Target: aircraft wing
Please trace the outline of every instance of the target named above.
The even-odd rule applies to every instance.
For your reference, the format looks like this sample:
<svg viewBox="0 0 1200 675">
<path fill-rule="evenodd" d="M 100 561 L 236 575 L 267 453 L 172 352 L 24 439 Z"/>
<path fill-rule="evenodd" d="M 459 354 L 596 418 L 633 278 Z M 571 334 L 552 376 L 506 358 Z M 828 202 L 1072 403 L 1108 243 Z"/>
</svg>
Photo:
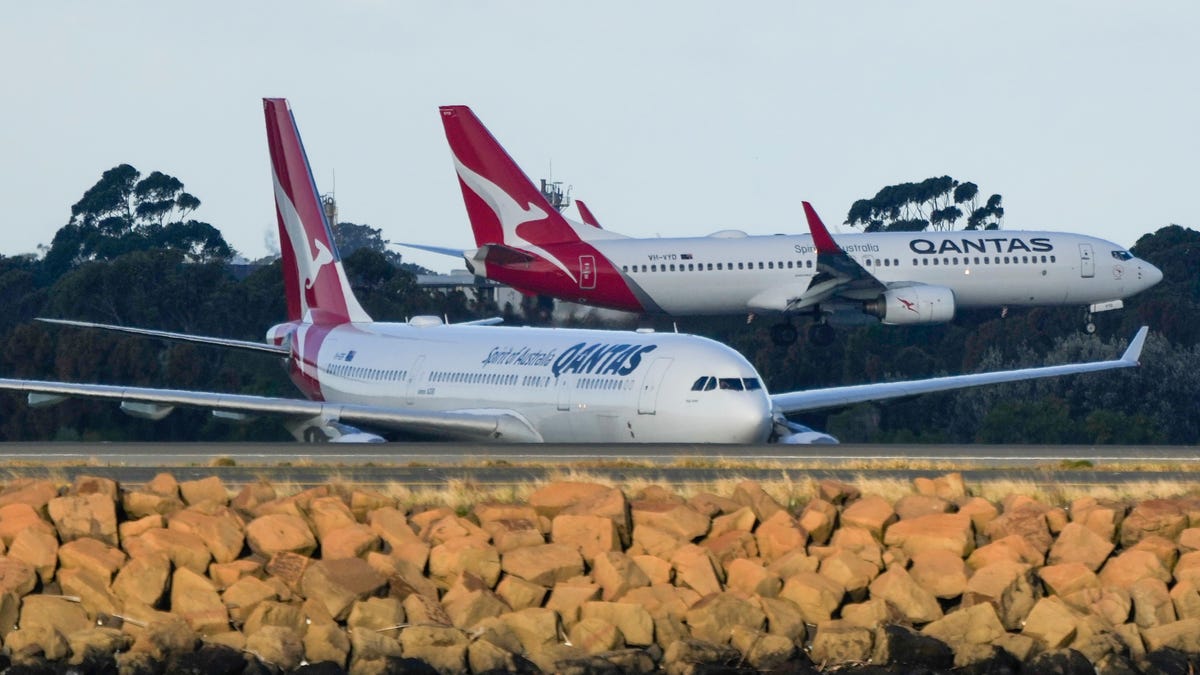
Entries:
<svg viewBox="0 0 1200 675">
<path fill-rule="evenodd" d="M 771 397 L 777 409 L 784 413 L 794 413 L 869 401 L 879 400 L 991 384 L 1098 371 L 1136 366 L 1146 339 L 1148 328 L 1143 326 L 1136 334 L 1120 359 L 1114 360 L 1061 365 L 933 378 L 922 380 L 880 383 L 829 388 L 776 394 Z"/>
<path fill-rule="evenodd" d="M 850 256 L 836 243 L 810 203 L 806 201 L 802 203 L 814 245 L 817 251 L 816 272 L 812 277 L 808 286 L 800 296 L 791 300 L 787 310 L 793 311 L 819 303 L 834 295 L 841 295 L 858 291 L 878 292 L 886 289 L 885 285 Z"/>
<path fill-rule="evenodd" d="M 54 324 L 86 328 L 92 328 L 143 336 L 229 348 L 286 356 L 289 352 L 288 347 L 280 345 L 224 338 L 210 337 L 165 331 L 61 319 L 44 318 L 38 317 L 37 321 Z"/>
<path fill-rule="evenodd" d="M 541 435 L 520 415 L 510 410 L 492 409 L 438 411 L 325 402 L 300 399 L 180 390 L 13 379 L 0 379 L 0 390 L 27 392 L 30 405 L 45 406 L 69 398 L 86 398 L 119 402 L 123 410 L 131 415 L 159 420 L 178 406 L 211 409 L 216 416 L 241 419 L 254 415 L 275 415 L 296 420 L 317 419 L 369 429 L 395 431 L 436 438 L 522 442 L 542 442 Z"/>
</svg>

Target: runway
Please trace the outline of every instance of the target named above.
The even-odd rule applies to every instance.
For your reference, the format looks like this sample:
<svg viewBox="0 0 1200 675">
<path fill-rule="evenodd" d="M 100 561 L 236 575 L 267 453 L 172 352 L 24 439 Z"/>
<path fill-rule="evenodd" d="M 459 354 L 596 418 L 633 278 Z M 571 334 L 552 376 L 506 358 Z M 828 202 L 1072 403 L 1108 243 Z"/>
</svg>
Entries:
<svg viewBox="0 0 1200 675">
<path fill-rule="evenodd" d="M 79 475 L 106 476 L 127 484 L 141 484 L 163 470 L 183 481 L 216 475 L 230 485 L 263 480 L 312 486 L 336 480 L 365 486 L 443 486 L 452 480 L 484 485 L 510 485 L 583 474 L 618 481 L 659 481 L 669 483 L 703 483 L 735 477 L 756 480 L 827 478 L 846 481 L 866 478 L 907 480 L 959 470 L 971 482 L 1008 480 L 1076 486 L 1156 481 L 1195 482 L 1200 486 L 1200 446 L 833 445 L 829 446 L 751 445 L 495 445 L 440 443 L 399 444 L 297 444 L 0 443 L 0 464 L 8 478 L 49 476 L 70 480 Z"/>
</svg>

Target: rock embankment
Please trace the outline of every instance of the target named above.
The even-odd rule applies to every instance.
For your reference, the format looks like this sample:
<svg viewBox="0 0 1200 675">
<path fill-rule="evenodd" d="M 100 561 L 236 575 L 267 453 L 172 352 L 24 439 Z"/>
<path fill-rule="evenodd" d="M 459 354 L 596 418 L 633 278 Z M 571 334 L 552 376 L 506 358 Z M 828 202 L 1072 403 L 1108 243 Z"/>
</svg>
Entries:
<svg viewBox="0 0 1200 675">
<path fill-rule="evenodd" d="M 265 483 L 230 491 L 216 478 L 179 483 L 164 473 L 148 484 L 127 490 L 107 479 L 82 477 L 64 488 L 47 481 L 15 481 L 0 491 L 0 635 L 10 663 L 71 662 L 127 672 L 259 672 L 302 670 L 365 673 L 404 671 L 693 672 L 710 665 L 759 670 L 817 671 L 865 664 L 982 673 L 1024 664 L 1025 672 L 1186 672 L 1200 653 L 1200 498 L 1159 499 L 1130 504 L 1081 499 L 1062 507 L 1014 494 L 998 504 L 970 495 L 958 474 L 916 480 L 913 493 L 893 502 L 842 484 L 823 482 L 805 504 L 788 508 L 748 481 L 725 495 L 702 493 L 687 498 L 655 486 L 631 493 L 590 483 L 551 483 L 518 504 L 479 503 L 464 515 L 447 508 L 406 509 L 379 492 L 326 486 L 284 496 Z"/>
</svg>

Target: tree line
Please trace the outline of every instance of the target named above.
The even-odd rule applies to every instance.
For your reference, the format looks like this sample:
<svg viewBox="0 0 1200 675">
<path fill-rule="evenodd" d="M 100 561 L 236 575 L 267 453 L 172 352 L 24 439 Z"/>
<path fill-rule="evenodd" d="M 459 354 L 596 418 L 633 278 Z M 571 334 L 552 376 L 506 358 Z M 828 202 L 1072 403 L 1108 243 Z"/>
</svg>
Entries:
<svg viewBox="0 0 1200 675">
<path fill-rule="evenodd" d="M 801 421 L 852 442 L 1200 444 L 1200 232 L 1170 224 L 1140 238 L 1132 251 L 1164 270 L 1164 282 L 1126 302 L 1125 310 L 1097 314 L 1097 334 L 1083 334 L 1083 308 L 1038 308 L 1008 312 L 966 311 L 949 324 L 907 327 L 868 325 L 839 328 L 837 341 L 825 348 L 809 344 L 804 337 L 789 347 L 774 346 L 766 328 L 737 317 L 637 320 L 639 325 L 706 335 L 733 346 L 751 360 L 773 391 L 921 377 L 1116 356 L 1141 324 L 1152 327 L 1140 368 L 987 387 L 856 406 L 807 416 Z M 0 286 L 7 308 L 0 316 L 0 372 L 5 377 L 297 396 L 277 358 L 34 322 L 39 315 L 254 340 L 286 315 L 280 262 L 267 259 L 240 266 L 217 228 L 189 217 L 201 204 L 176 178 L 157 172 L 144 176 L 127 164 L 110 169 L 71 209 L 71 217 L 40 255 L 0 256 Z M 205 411 L 181 409 L 158 423 L 130 417 L 110 403 L 79 400 L 31 409 L 18 394 L 0 394 L 0 440 L 224 441 L 289 439 L 281 424 L 269 419 L 239 425 L 214 418 Z M 512 313 L 514 309 L 471 301 L 464 294 L 432 292 L 415 283 L 420 268 L 403 263 L 374 227 L 346 223 L 335 231 L 350 280 L 364 308 L 377 320 L 402 321 L 417 314 L 432 314 L 458 321 Z M 952 183 L 937 200 L 894 210 L 896 217 L 911 221 L 960 203 L 975 214 L 991 200 L 974 203 Z M 523 324 L 539 323 L 541 301 L 529 299 Z M 998 220 L 992 211 L 980 228 Z"/>
</svg>

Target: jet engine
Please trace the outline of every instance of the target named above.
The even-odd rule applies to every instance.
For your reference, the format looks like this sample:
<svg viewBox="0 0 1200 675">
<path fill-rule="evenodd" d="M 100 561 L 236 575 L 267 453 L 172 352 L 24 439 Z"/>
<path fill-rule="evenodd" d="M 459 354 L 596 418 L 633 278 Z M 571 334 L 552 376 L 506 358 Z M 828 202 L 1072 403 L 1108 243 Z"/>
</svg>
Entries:
<svg viewBox="0 0 1200 675">
<path fill-rule="evenodd" d="M 315 443 L 385 443 L 386 439 L 374 433 L 366 432 L 351 426 L 334 421 L 310 420 L 286 425 L 296 438 L 302 442 Z"/>
<path fill-rule="evenodd" d="M 771 440 L 776 443 L 785 444 L 840 444 L 837 439 L 829 435 L 806 426 L 789 420 L 780 413 L 776 413 L 773 420 L 774 427 Z"/>
<path fill-rule="evenodd" d="M 897 325 L 950 322 L 955 312 L 955 303 L 953 291 L 947 287 L 918 284 L 909 286 L 887 289 L 881 296 L 864 304 L 864 311 L 881 319 L 884 324 Z"/>
</svg>

